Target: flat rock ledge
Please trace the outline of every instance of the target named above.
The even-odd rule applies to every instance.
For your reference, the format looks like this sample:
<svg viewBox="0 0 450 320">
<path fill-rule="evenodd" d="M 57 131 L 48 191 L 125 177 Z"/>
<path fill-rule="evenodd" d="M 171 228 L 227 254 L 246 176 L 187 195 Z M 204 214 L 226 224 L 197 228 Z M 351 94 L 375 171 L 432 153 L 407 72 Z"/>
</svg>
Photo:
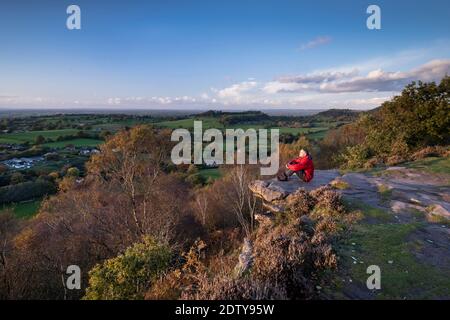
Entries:
<svg viewBox="0 0 450 320">
<path fill-rule="evenodd" d="M 394 214 L 410 213 L 416 211 L 421 211 L 431 220 L 450 221 L 450 187 L 446 185 L 441 185 L 439 181 L 429 180 L 419 174 L 415 173 L 418 177 L 410 175 L 406 179 L 404 175 L 394 175 L 374 176 L 351 172 L 341 176 L 337 170 L 316 170 L 314 179 L 308 184 L 293 176 L 287 181 L 281 182 L 275 179 L 267 180 L 257 180 L 250 183 L 249 188 L 256 196 L 262 199 L 264 207 L 270 212 L 275 213 L 283 211 L 290 195 L 296 191 L 302 189 L 309 191 L 328 185 L 333 186 L 344 196 L 363 202 L 373 207 L 387 210 Z M 380 189 L 388 190 L 383 197 Z M 400 170 L 396 168 L 388 168 L 388 171 Z"/>
<path fill-rule="evenodd" d="M 283 210 L 285 200 L 289 195 L 302 188 L 308 191 L 316 189 L 322 186 L 328 185 L 340 175 L 337 170 L 317 170 L 313 181 L 306 183 L 297 178 L 296 176 L 292 176 L 289 181 L 285 181 L 281 182 L 276 179 L 266 180 L 256 180 L 250 183 L 249 186 L 250 190 L 257 196 L 261 198 L 265 207 L 272 212 L 279 212 Z"/>
</svg>

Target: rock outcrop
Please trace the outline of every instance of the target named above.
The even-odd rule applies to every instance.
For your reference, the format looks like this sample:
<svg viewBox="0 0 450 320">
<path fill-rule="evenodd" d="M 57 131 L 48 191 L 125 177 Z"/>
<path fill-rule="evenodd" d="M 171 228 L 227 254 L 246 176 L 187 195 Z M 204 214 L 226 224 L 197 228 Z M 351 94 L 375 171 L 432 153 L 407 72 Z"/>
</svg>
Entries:
<svg viewBox="0 0 450 320">
<path fill-rule="evenodd" d="M 333 180 L 340 176 L 338 170 L 317 170 L 315 177 L 311 182 L 306 183 L 294 176 L 288 181 L 278 181 L 277 179 L 265 180 L 257 180 L 249 184 L 250 190 L 257 196 L 262 199 L 265 207 L 272 212 L 279 212 L 283 210 L 288 196 L 300 189 L 303 188 L 307 191 L 313 190 L 325 185 L 329 185 Z"/>
<path fill-rule="evenodd" d="M 238 263 L 235 268 L 236 272 L 236 275 L 239 277 L 243 275 L 250 270 L 253 264 L 254 257 L 253 256 L 253 245 L 250 239 L 246 238 L 245 237 L 241 252 L 238 259 Z"/>
<path fill-rule="evenodd" d="M 310 183 L 306 183 L 293 176 L 287 182 L 280 182 L 275 179 L 254 181 L 249 186 L 250 190 L 257 196 L 261 198 L 268 211 L 279 212 L 283 210 L 290 194 L 302 189 L 309 191 L 328 185 L 333 186 L 347 198 L 363 202 L 368 205 L 388 211 L 395 215 L 416 210 L 421 211 L 428 216 L 436 216 L 446 219 L 450 219 L 450 188 L 445 180 L 400 167 L 391 167 L 386 170 L 384 174 L 378 176 L 361 173 L 349 173 L 342 175 L 336 170 L 316 170 L 314 179 Z"/>
</svg>

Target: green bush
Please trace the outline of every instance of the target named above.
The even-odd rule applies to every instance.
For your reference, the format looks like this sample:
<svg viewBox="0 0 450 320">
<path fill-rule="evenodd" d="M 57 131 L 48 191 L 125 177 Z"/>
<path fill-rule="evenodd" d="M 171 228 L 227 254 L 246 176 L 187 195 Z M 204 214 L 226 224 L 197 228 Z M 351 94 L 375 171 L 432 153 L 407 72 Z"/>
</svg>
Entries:
<svg viewBox="0 0 450 320">
<path fill-rule="evenodd" d="M 186 181 L 190 183 L 194 186 L 200 186 L 205 184 L 206 182 L 206 178 L 205 178 L 199 174 L 191 174 L 193 175 L 189 175 L 186 179 Z"/>
<path fill-rule="evenodd" d="M 342 156 L 344 160 L 344 168 L 349 169 L 351 169 L 362 168 L 367 161 L 370 157 L 370 153 L 368 148 L 365 146 L 361 144 L 362 145 L 351 146 L 353 147 L 348 147 L 346 151 Z"/>
<path fill-rule="evenodd" d="M 79 177 L 80 175 L 80 171 L 79 169 L 75 167 L 72 167 L 67 170 L 67 176 L 74 177 Z"/>
<path fill-rule="evenodd" d="M 158 243 L 150 237 L 145 237 L 143 242 L 135 244 L 127 249 L 125 253 L 95 266 L 89 273 L 89 286 L 83 299 L 90 300 L 120 300 L 143 299 L 145 293 L 151 285 L 162 273 L 168 269 L 172 255 L 170 248 L 164 245 Z"/>
<path fill-rule="evenodd" d="M 404 88 L 402 94 L 384 103 L 377 109 L 364 114 L 358 121 L 350 126 L 362 128 L 364 132 L 364 139 L 362 143 L 349 145 L 341 158 L 346 168 L 362 167 L 365 162 L 371 157 L 382 159 L 386 164 L 388 159 L 406 159 L 414 152 L 427 146 L 446 145 L 450 144 L 450 109 L 449 105 L 450 83 L 450 77 L 446 76 L 439 84 L 431 83 L 414 82 Z"/>
</svg>

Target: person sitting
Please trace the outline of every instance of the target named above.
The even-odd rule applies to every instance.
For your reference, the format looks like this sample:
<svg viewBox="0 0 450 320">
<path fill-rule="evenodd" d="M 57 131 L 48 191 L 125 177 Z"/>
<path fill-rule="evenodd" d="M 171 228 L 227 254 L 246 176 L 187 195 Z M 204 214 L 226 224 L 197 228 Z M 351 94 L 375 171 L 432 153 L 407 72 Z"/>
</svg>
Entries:
<svg viewBox="0 0 450 320">
<path fill-rule="evenodd" d="M 286 170 L 282 172 L 277 177 L 279 181 L 288 181 L 290 176 L 296 174 L 301 180 L 305 182 L 309 182 L 313 179 L 314 175 L 314 165 L 311 156 L 307 150 L 301 149 L 299 153 L 299 157 L 292 160 L 286 165 Z"/>
</svg>

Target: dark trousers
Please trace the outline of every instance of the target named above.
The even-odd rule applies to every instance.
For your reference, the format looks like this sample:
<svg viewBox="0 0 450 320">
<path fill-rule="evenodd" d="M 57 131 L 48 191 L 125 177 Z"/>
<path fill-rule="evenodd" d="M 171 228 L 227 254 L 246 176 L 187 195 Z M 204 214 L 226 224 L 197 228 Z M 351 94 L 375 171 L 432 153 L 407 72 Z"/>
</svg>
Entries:
<svg viewBox="0 0 450 320">
<path fill-rule="evenodd" d="M 304 170 L 296 171 L 294 171 L 287 169 L 278 176 L 278 180 L 282 181 L 286 181 L 290 179 L 288 178 L 295 174 L 300 180 L 305 181 L 304 178 Z"/>
</svg>

